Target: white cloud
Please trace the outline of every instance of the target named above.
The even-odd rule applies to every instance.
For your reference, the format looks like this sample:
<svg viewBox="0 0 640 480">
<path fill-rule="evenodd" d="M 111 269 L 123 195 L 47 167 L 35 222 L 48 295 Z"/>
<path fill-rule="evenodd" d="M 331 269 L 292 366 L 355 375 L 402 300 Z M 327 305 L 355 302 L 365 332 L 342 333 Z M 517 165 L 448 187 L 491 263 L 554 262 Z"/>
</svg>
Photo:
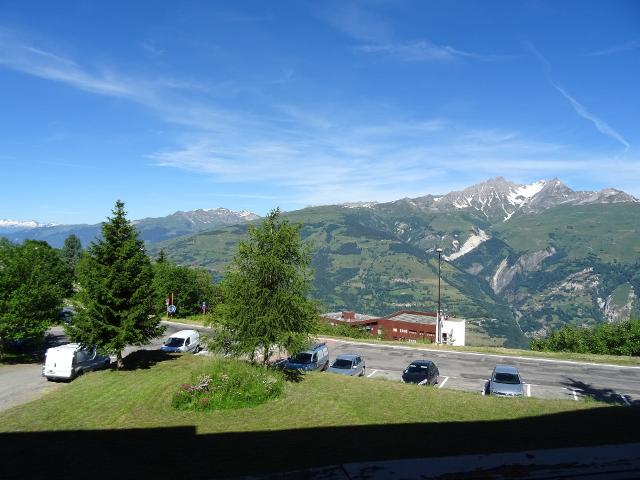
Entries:
<svg viewBox="0 0 640 480">
<path fill-rule="evenodd" d="M 529 42 L 525 42 L 525 46 L 536 56 L 543 66 L 549 83 L 570 103 L 577 115 L 591 122 L 599 132 L 618 142 L 625 147 L 625 152 L 630 148 L 630 144 L 626 141 L 624 137 L 596 115 L 592 113 L 564 89 L 555 82 L 552 77 L 552 68 L 550 62 Z"/>
<path fill-rule="evenodd" d="M 598 50 L 585 54 L 585 56 L 599 56 L 608 55 L 621 52 L 635 50 L 640 48 L 640 39 L 636 39 L 625 43 L 613 46 Z"/>
<path fill-rule="evenodd" d="M 597 130 L 622 144 L 625 148 L 625 150 L 628 150 L 630 146 L 628 142 L 616 131 L 605 122 L 590 112 L 581 104 L 570 95 L 561 87 L 552 82 L 552 84 L 570 103 L 578 115 L 587 120 L 593 123 Z"/>
<path fill-rule="evenodd" d="M 380 54 L 389 56 L 398 60 L 407 62 L 430 61 L 449 61 L 458 58 L 465 58 L 486 61 L 507 59 L 513 57 L 487 54 L 481 54 L 462 50 L 446 45 L 438 45 L 424 40 L 411 43 L 398 43 L 372 44 L 357 46 L 354 49 L 355 51 L 368 54 Z"/>
<path fill-rule="evenodd" d="M 445 118 L 408 118 L 388 110 L 369 112 L 344 106 L 261 105 L 263 113 L 258 114 L 220 108 L 198 83 L 185 80 L 161 78 L 130 78 L 98 68 L 92 69 L 70 59 L 36 47 L 0 32 L 0 65 L 34 76 L 60 82 L 78 89 L 102 95 L 126 99 L 146 107 L 167 122 L 183 126 L 189 131 L 172 146 L 148 155 L 152 164 L 159 167 L 175 168 L 209 176 L 215 182 L 241 186 L 241 191 L 256 187 L 255 198 L 262 198 L 258 185 L 267 185 L 270 191 L 283 192 L 278 198 L 295 198 L 299 204 L 322 204 L 364 200 L 384 201 L 430 193 L 443 193 L 466 186 L 471 182 L 498 175 L 535 179 L 566 174 L 600 177 L 598 167 L 605 163 L 618 165 L 626 180 L 634 179 L 640 184 L 640 170 L 627 167 L 630 162 L 602 157 L 596 158 L 578 149 L 529 137 L 516 130 L 459 125 Z M 616 132 L 563 91 L 578 114 L 590 120 L 603 133 L 615 139 Z"/>
<path fill-rule="evenodd" d="M 334 27 L 351 37 L 360 41 L 371 42 L 385 42 L 391 39 L 393 35 L 393 30 L 389 24 L 374 14 L 349 1 L 341 1 L 334 4 L 322 14 Z"/>
</svg>

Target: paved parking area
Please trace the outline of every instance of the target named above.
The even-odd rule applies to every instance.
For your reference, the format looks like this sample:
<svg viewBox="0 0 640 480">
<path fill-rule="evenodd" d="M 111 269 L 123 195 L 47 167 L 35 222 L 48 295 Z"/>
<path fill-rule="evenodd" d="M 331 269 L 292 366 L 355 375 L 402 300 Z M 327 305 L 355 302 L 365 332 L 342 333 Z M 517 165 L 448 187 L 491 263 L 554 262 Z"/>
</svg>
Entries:
<svg viewBox="0 0 640 480">
<path fill-rule="evenodd" d="M 509 363 L 517 366 L 525 382 L 525 395 L 535 398 L 580 401 L 588 397 L 626 405 L 640 404 L 640 369 L 583 364 L 572 362 L 553 362 L 537 359 L 518 359 L 488 355 L 461 354 L 454 352 L 422 351 L 400 346 L 396 348 L 382 345 L 365 345 L 345 341 L 327 340 L 332 360 L 338 353 L 357 352 L 365 357 L 367 364 L 367 378 L 399 382 L 403 370 L 410 362 L 421 358 L 434 360 L 440 371 L 439 388 L 482 393 L 486 382 L 494 366 L 499 363 Z"/>
<path fill-rule="evenodd" d="M 553 385 L 544 385 L 525 383 L 525 395 L 529 397 L 548 399 L 569 400 L 579 401 L 584 399 L 586 395 L 585 391 L 577 389 Z M 440 376 L 436 388 L 442 389 L 443 388 L 455 390 L 474 392 L 482 394 L 485 389 L 486 379 L 471 378 L 447 376 Z M 366 376 L 369 378 L 399 382 L 403 370 L 373 369 L 368 370 Z M 624 404 L 631 404 L 635 400 L 633 396 L 629 395 L 619 395 L 619 403 Z"/>
</svg>

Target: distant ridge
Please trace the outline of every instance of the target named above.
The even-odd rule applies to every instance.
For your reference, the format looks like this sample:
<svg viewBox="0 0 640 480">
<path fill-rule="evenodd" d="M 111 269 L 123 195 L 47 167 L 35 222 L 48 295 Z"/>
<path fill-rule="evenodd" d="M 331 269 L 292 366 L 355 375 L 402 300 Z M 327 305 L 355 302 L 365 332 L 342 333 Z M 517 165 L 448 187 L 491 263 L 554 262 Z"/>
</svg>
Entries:
<svg viewBox="0 0 640 480">
<path fill-rule="evenodd" d="M 245 223 L 261 218 L 257 214 L 244 210 L 237 212 L 224 208 L 213 208 L 211 209 L 200 209 L 192 211 L 178 211 L 165 217 L 146 218 L 132 221 L 135 225 L 142 239 L 148 242 L 156 242 L 213 229 L 229 225 Z M 12 228 L 2 229 L 0 222 L 0 236 L 4 236 L 13 241 L 21 241 L 27 239 L 45 240 L 51 245 L 58 248 L 62 246 L 67 236 L 73 234 L 78 235 L 83 245 L 87 245 L 99 235 L 101 224 L 89 225 L 85 224 L 71 225 L 45 225 L 34 222 L 27 222 L 6 221 L 16 225 Z"/>
</svg>

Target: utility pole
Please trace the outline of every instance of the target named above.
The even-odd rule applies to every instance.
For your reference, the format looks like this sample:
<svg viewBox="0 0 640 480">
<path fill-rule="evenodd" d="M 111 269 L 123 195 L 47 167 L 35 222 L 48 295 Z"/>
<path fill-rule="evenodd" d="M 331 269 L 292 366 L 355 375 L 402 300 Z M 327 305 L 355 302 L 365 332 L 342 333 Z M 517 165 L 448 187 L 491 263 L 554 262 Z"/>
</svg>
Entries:
<svg viewBox="0 0 640 480">
<path fill-rule="evenodd" d="M 441 255 L 443 251 L 442 248 L 437 248 L 436 251 L 438 254 L 438 296 L 437 313 L 436 320 L 437 318 L 436 331 L 436 343 L 441 343 L 441 323 L 440 325 L 441 319 Z"/>
</svg>

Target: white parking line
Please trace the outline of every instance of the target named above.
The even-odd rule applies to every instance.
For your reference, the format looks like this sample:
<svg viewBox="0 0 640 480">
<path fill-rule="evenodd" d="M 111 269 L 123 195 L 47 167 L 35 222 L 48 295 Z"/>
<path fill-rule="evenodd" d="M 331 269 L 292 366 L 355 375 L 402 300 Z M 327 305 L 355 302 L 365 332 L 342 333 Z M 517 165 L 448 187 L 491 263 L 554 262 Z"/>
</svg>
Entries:
<svg viewBox="0 0 640 480">
<path fill-rule="evenodd" d="M 627 396 L 628 395 L 620 394 L 619 395 L 624 402 L 626 406 L 631 406 L 631 404 L 628 399 Z"/>
<path fill-rule="evenodd" d="M 526 386 L 526 395 L 527 397 L 531 397 L 531 384 L 525 384 Z"/>
<path fill-rule="evenodd" d="M 449 379 L 449 377 L 444 377 L 444 381 L 438 385 L 438 389 L 439 389 L 443 388 L 446 383 Z"/>
<path fill-rule="evenodd" d="M 371 373 L 367 375 L 367 378 L 370 378 L 371 377 L 376 373 L 380 371 L 382 370 L 380 370 L 374 369 Z"/>
</svg>

